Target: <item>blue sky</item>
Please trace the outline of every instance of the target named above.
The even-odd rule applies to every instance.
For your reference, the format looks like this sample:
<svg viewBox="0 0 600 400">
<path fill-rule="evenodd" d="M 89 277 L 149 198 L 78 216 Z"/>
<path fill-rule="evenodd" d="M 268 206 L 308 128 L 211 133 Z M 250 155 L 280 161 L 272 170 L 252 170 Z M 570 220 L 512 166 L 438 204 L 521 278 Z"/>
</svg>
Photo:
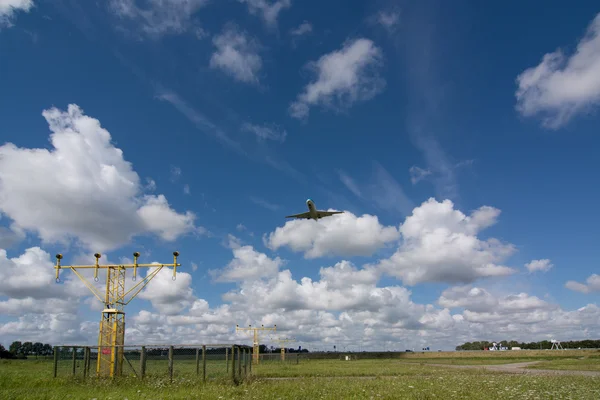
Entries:
<svg viewBox="0 0 600 400">
<path fill-rule="evenodd" d="M 241 340 L 234 332 L 235 323 L 270 324 L 278 314 L 283 331 L 313 345 L 358 340 L 373 320 L 381 337 L 372 337 L 371 347 L 390 339 L 399 348 L 427 345 L 451 348 L 467 340 L 487 340 L 492 332 L 503 332 L 505 339 L 539 340 L 560 335 L 564 340 L 598 336 L 598 252 L 595 244 L 600 218 L 594 201 L 599 193 L 596 187 L 600 83 L 595 72 L 600 65 L 600 10 L 595 2 L 581 2 L 575 10 L 564 2 L 498 4 L 390 1 L 200 1 L 193 2 L 120 0 L 98 5 L 69 1 L 0 1 L 0 115 L 1 121 L 0 202 L 4 280 L 26 263 L 15 259 L 36 245 L 43 249 L 40 262 L 53 263 L 56 251 L 65 254 L 64 263 L 93 262 L 92 253 L 102 250 L 113 263 L 139 250 L 144 261 L 170 262 L 173 249 L 180 252 L 181 271 L 190 275 L 170 298 L 159 285 L 125 309 L 134 329 L 129 340 L 179 340 L 186 325 L 178 326 L 176 317 L 194 317 L 195 331 L 184 338 L 204 341 Z M 8 282 L 0 292 L 0 333 L 7 338 L 42 336 L 44 322 L 60 320 L 74 308 L 51 312 L 36 304 L 60 297 L 56 292 L 34 295 L 36 286 Z M 84 303 L 68 328 L 52 328 L 55 342 L 94 342 L 98 311 Z M 284 215 L 306 211 L 305 199 L 312 198 L 319 208 L 345 210 L 344 216 L 314 221 L 286 222 Z M 325 285 L 295 294 L 277 275 L 288 269 L 298 286 L 304 276 Z M 326 280 L 318 271 L 345 260 L 354 264 L 354 279 L 332 269 L 341 281 Z M 89 116 L 111 135 L 109 143 L 88 123 L 74 125 L 83 142 L 66 134 L 66 127 Z M 56 150 L 50 139 L 49 121 L 55 121 L 54 134 L 64 139 L 61 151 L 44 156 L 26 149 Z M 467 216 L 487 205 L 498 212 L 482 212 L 479 222 L 453 222 L 459 212 Z M 232 259 L 240 274 L 218 281 Z M 203 315 L 189 311 L 203 299 L 210 304 Z M 518 326 L 509 321 L 515 314 L 537 322 Z M 549 267 L 530 272 L 525 265 L 535 260 Z M 212 327 L 206 312 L 220 316 L 222 324 Z M 479 309 L 480 295 L 496 306 Z M 152 313 L 160 323 L 144 321 L 142 312 Z M 285 325 L 303 326 L 304 332 L 285 331 Z M 350 306 L 340 299 L 355 296 L 360 300 Z M 576 321 L 577 329 L 565 328 L 564 320 Z M 73 288 L 72 300 L 87 297 Z M 323 320 L 342 330 L 331 333 Z M 227 292 L 236 293 L 236 299 L 222 297 Z M 97 152 L 87 144 L 106 146 Z M 112 165 L 114 175 L 102 175 Z M 444 242 L 429 248 L 432 239 Z M 47 118 L 41 112 L 55 108 Z"/>
</svg>

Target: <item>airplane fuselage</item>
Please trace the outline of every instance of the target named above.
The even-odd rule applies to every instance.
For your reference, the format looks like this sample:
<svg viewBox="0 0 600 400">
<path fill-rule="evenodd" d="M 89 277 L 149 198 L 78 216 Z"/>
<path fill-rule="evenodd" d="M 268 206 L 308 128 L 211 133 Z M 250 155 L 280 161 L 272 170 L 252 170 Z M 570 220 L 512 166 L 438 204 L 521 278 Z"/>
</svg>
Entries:
<svg viewBox="0 0 600 400">
<path fill-rule="evenodd" d="M 318 217 L 316 205 L 314 203 L 311 199 L 308 199 L 306 202 L 309 212 L 311 218 L 316 220 Z"/>
</svg>

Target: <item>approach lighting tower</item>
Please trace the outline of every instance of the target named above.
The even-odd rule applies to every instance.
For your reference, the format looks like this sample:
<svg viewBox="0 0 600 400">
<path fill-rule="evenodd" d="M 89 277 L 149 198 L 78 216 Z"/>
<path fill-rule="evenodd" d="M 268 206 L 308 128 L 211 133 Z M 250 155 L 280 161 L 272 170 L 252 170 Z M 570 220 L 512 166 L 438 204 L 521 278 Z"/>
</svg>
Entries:
<svg viewBox="0 0 600 400">
<path fill-rule="evenodd" d="M 88 265 L 66 266 L 60 265 L 60 261 L 63 257 L 61 253 L 56 255 L 57 261 L 55 267 L 57 284 L 59 281 L 59 269 L 71 269 L 97 298 L 105 305 L 100 323 L 98 341 L 97 376 L 109 377 L 120 376 L 122 371 L 125 324 L 125 314 L 123 309 L 160 271 L 164 266 L 173 266 L 173 272 L 172 280 L 176 280 L 176 267 L 181 265 L 176 262 L 179 252 L 173 252 L 174 260 L 172 264 L 138 264 L 137 260 L 140 255 L 139 251 L 134 253 L 134 264 L 122 265 L 99 265 L 100 253 L 94 254 L 96 260 L 94 265 Z M 94 281 L 98 282 L 98 269 L 106 269 L 106 289 L 103 297 L 99 290 L 77 271 L 79 269 L 94 269 Z M 137 271 L 139 267 L 156 268 L 150 273 L 125 293 L 125 273 L 128 268 L 133 268 L 133 282 L 137 277 Z M 125 297 L 133 292 L 132 296 L 126 301 Z"/>
<path fill-rule="evenodd" d="M 248 328 L 240 328 L 239 325 L 236 325 L 236 332 L 241 331 L 253 331 L 253 364 L 259 364 L 259 338 L 258 331 L 265 331 L 269 330 L 276 331 L 276 325 L 271 328 L 266 328 L 262 324 L 260 328 L 256 327 L 252 328 L 250 324 Z"/>
<path fill-rule="evenodd" d="M 553 349 L 560 350 L 558 349 L 564 350 L 564 349 L 561 344 L 561 342 L 555 339 L 552 339 L 551 341 L 552 345 L 551 350 Z"/>
<path fill-rule="evenodd" d="M 297 341 L 296 340 L 295 338 L 280 338 L 276 340 L 279 344 L 281 348 L 281 361 L 285 361 L 285 343 Z"/>
</svg>

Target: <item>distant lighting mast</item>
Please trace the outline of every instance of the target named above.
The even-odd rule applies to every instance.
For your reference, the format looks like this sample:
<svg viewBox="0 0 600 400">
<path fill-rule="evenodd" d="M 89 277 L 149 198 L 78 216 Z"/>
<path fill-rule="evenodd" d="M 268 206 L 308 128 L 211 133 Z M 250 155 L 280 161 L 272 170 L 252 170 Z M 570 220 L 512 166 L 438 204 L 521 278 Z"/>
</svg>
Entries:
<svg viewBox="0 0 600 400">
<path fill-rule="evenodd" d="M 95 259 L 95 265 L 86 265 L 64 266 L 60 264 L 62 254 L 56 254 L 56 282 L 59 282 L 59 269 L 71 269 L 94 295 L 105 305 L 100 323 L 98 341 L 97 376 L 112 377 L 121 375 L 122 369 L 125 326 L 125 315 L 123 308 L 166 266 L 173 267 L 172 281 L 176 279 L 176 267 L 181 266 L 177 262 L 179 252 L 173 252 L 174 259 L 172 264 L 138 264 L 137 260 L 140 255 L 139 251 L 134 253 L 134 264 L 108 265 L 99 265 L 100 253 L 94 253 Z M 96 287 L 92 284 L 79 273 L 77 269 L 94 269 L 94 281 L 98 282 L 98 270 L 106 269 L 106 289 L 103 296 Z M 137 277 L 137 268 L 156 268 L 125 293 L 125 273 L 127 269 L 133 268 L 133 282 Z M 125 297 L 133 292 L 127 301 Z"/>
</svg>

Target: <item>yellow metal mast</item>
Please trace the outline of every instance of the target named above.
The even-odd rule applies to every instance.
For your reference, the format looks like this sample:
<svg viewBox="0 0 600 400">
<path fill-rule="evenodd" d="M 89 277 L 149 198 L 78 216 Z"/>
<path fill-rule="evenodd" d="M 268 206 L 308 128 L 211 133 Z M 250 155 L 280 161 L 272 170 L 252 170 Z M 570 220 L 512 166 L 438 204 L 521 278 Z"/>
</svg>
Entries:
<svg viewBox="0 0 600 400">
<path fill-rule="evenodd" d="M 280 344 L 281 350 L 281 361 L 285 361 L 285 349 L 284 344 L 289 342 L 293 342 L 297 340 L 294 338 L 280 338 L 276 341 Z"/>
<path fill-rule="evenodd" d="M 276 325 L 272 328 L 266 328 L 262 324 L 260 328 L 256 327 L 252 328 L 250 324 L 248 328 L 240 328 L 239 325 L 236 325 L 236 332 L 245 330 L 249 331 L 253 331 L 254 336 L 253 341 L 253 363 L 258 365 L 259 361 L 259 338 L 258 331 L 265 331 L 269 330 L 276 331 Z"/>
<path fill-rule="evenodd" d="M 158 273 L 165 266 L 173 266 L 173 280 L 176 280 L 176 267 L 182 265 L 177 263 L 179 252 L 173 252 L 174 260 L 172 264 L 138 264 L 137 260 L 140 255 L 139 251 L 134 253 L 134 264 L 120 265 L 99 265 L 98 261 L 102 256 L 98 253 L 94 254 L 96 260 L 94 265 L 62 266 L 59 261 L 63 258 L 62 254 L 56 254 L 57 261 L 55 266 L 56 274 L 56 282 L 59 282 L 59 269 L 71 269 L 100 301 L 105 305 L 100 323 L 98 342 L 97 376 L 120 376 L 122 370 L 124 337 L 125 327 L 125 314 L 123 309 Z M 94 269 L 94 281 L 98 282 L 98 269 L 106 269 L 106 289 L 103 297 L 94 286 L 77 271 L 79 269 Z M 125 273 L 128 268 L 133 268 L 133 281 L 137 279 L 137 271 L 139 267 L 157 268 L 125 293 Z M 127 301 L 124 297 L 134 292 Z"/>
</svg>

